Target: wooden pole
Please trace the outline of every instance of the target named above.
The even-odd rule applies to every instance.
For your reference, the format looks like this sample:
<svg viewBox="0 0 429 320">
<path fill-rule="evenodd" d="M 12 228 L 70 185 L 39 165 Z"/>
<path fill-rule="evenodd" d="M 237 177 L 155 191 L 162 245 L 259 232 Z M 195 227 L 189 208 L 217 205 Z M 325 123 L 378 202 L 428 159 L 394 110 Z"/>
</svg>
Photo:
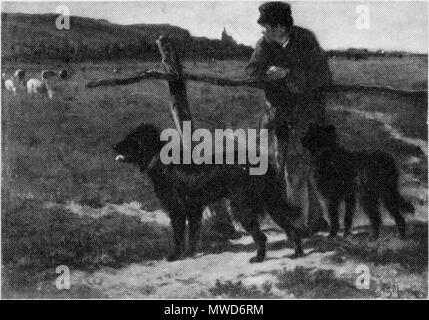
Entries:
<svg viewBox="0 0 429 320">
<path fill-rule="evenodd" d="M 172 77 L 167 80 L 171 99 L 170 111 L 173 117 L 176 128 L 180 133 L 182 138 L 182 145 L 184 149 L 188 147 L 189 151 L 193 146 L 187 144 L 188 141 L 192 141 L 190 136 L 189 139 L 183 139 L 183 134 L 186 133 L 183 125 L 183 121 L 191 121 L 190 131 L 186 134 L 192 134 L 193 129 L 192 120 L 192 116 L 189 108 L 189 104 L 187 98 L 186 83 L 184 78 L 183 69 L 181 64 L 173 42 L 166 36 L 162 36 L 156 41 L 162 57 L 162 63 L 164 67 L 164 71 Z M 230 214 L 224 201 L 218 205 L 209 205 L 209 210 L 213 212 L 216 220 L 219 221 L 230 222 L 230 227 L 235 230 L 230 219 Z"/>
<path fill-rule="evenodd" d="M 156 42 L 162 57 L 162 63 L 166 73 L 172 75 L 172 78 L 168 80 L 168 84 L 171 100 L 170 110 L 172 114 L 174 122 L 178 131 L 180 132 L 183 138 L 183 129 L 182 125 L 184 121 L 192 121 L 192 118 L 187 98 L 186 83 L 183 76 L 183 69 L 181 64 L 173 42 L 168 36 L 160 36 Z M 191 132 L 193 128 L 191 123 Z"/>
</svg>

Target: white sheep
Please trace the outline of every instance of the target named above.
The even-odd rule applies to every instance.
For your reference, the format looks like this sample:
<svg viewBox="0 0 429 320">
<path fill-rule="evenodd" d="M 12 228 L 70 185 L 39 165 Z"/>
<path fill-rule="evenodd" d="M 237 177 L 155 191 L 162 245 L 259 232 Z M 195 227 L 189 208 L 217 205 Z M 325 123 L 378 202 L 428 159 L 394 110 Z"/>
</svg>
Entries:
<svg viewBox="0 0 429 320">
<path fill-rule="evenodd" d="M 20 86 L 24 86 L 25 88 L 25 71 L 22 69 L 17 69 L 14 74 L 14 76 L 17 80 L 17 85 Z"/>
<path fill-rule="evenodd" d="M 50 100 L 53 96 L 53 93 L 46 79 L 42 80 L 33 78 L 27 81 L 27 91 L 29 95 L 38 94 L 47 94 Z"/>
<path fill-rule="evenodd" d="M 50 70 L 44 70 L 41 72 L 41 76 L 42 80 L 45 79 L 47 80 L 57 75 L 54 71 Z"/>
<path fill-rule="evenodd" d="M 2 76 L 2 88 L 4 84 L 4 88 L 8 91 L 12 92 L 14 96 L 15 94 L 16 96 L 16 88 L 12 79 L 5 79 L 5 73 L 3 73 Z"/>
<path fill-rule="evenodd" d="M 27 92 L 29 95 L 38 94 L 47 94 L 50 100 L 53 96 L 53 92 L 48 82 L 48 79 L 53 76 L 56 76 L 56 72 L 48 70 L 43 70 L 41 73 L 41 80 L 39 79 L 34 78 L 30 79 L 27 83 Z"/>
</svg>

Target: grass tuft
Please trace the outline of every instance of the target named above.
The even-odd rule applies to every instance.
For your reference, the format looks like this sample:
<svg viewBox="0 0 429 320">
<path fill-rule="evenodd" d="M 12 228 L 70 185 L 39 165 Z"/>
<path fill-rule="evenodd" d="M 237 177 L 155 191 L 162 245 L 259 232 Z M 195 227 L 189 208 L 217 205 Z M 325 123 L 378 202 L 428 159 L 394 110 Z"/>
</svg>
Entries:
<svg viewBox="0 0 429 320">
<path fill-rule="evenodd" d="M 291 293 L 297 298 L 335 299 L 360 298 L 368 297 L 373 293 L 369 290 L 359 290 L 349 281 L 345 279 L 341 279 L 336 277 L 333 270 L 319 270 L 313 271 L 313 269 L 299 266 L 292 270 L 283 269 L 285 270 L 275 273 L 278 280 L 276 286 L 281 290 L 286 290 Z"/>
<path fill-rule="evenodd" d="M 271 289 L 273 284 L 267 282 L 263 284 L 262 289 L 258 289 L 257 285 L 246 285 L 241 281 L 236 281 L 236 282 L 228 280 L 223 282 L 217 278 L 214 287 L 210 288 L 209 291 L 212 295 L 217 296 L 225 296 L 229 298 L 267 298 L 272 297 Z"/>
<path fill-rule="evenodd" d="M 4 275 L 9 285 L 15 287 L 30 285 L 45 279 L 48 274 L 55 275 L 53 271 L 58 265 L 65 265 L 72 269 L 93 270 L 102 266 L 108 266 L 116 268 L 134 262 L 151 259 L 159 259 L 165 256 L 170 246 L 170 234 L 169 229 L 158 225 L 141 223 L 137 218 L 114 213 L 98 218 L 80 216 L 61 208 L 45 208 L 36 202 L 29 202 L 5 212 L 2 218 L 2 247 L 4 271 Z"/>
</svg>

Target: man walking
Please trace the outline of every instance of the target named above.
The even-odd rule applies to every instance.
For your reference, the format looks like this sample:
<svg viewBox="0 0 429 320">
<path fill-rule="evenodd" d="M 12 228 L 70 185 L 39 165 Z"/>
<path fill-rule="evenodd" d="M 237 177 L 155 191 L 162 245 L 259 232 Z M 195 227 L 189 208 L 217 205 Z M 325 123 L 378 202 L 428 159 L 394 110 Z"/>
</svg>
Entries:
<svg viewBox="0 0 429 320">
<path fill-rule="evenodd" d="M 326 221 L 323 217 L 322 204 L 310 168 L 311 161 L 307 150 L 302 148 L 300 140 L 312 123 L 320 124 L 326 122 L 325 105 L 325 96 L 318 88 L 332 84 L 332 77 L 326 55 L 320 47 L 316 38 L 312 32 L 303 28 L 294 26 L 290 5 L 282 2 L 269 2 L 259 6 L 260 16 L 257 22 L 264 28 L 263 36 L 258 42 L 251 58 L 246 68 L 246 72 L 249 78 L 263 81 L 266 100 L 266 110 L 261 126 L 270 130 L 270 146 L 277 170 L 284 184 L 285 196 L 290 203 L 301 208 L 303 213 L 303 221 L 311 234 L 327 227 Z"/>
</svg>

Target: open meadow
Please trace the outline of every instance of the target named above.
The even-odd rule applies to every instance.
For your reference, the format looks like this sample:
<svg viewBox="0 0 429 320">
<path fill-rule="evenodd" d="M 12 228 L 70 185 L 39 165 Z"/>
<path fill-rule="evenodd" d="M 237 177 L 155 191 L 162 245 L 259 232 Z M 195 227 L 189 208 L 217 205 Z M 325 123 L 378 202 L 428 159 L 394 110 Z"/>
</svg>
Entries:
<svg viewBox="0 0 429 320">
<path fill-rule="evenodd" d="M 342 144 L 353 150 L 380 149 L 393 154 L 401 171 L 400 190 L 416 207 L 415 216 L 406 216 L 410 226 L 407 241 L 399 240 L 387 217 L 382 239 L 372 244 L 358 232 L 350 241 L 325 241 L 322 234 L 306 242 L 306 248 L 315 251 L 300 261 L 289 262 L 282 250 L 291 251 L 291 245 L 272 230 L 273 243 L 270 254 L 278 256 L 282 263 L 267 262 L 258 272 L 264 275 L 257 283 L 245 282 L 256 271 L 249 266 L 247 257 L 255 249 L 245 236 L 241 242 L 214 244 L 203 228 L 202 251 L 210 254 L 168 265 L 163 258 L 170 247 L 171 235 L 167 218 L 160 210 L 150 182 L 137 168 L 116 162 L 111 146 L 142 122 L 152 123 L 161 128 L 174 127 L 169 109 L 170 99 L 166 82 L 159 80 L 146 81 L 126 86 L 85 89 L 85 83 L 92 80 L 125 76 L 147 69 L 162 69 L 160 63 L 132 62 L 71 64 L 67 66 L 73 71 L 70 79 L 53 81 L 54 98 L 30 97 L 23 91 L 14 96 L 3 89 L 1 97 L 2 127 L 2 296 L 7 297 L 65 297 L 96 298 L 100 297 L 179 298 L 184 297 L 181 285 L 195 286 L 192 297 L 294 297 L 327 298 L 330 291 L 338 291 L 338 297 L 367 297 L 420 298 L 427 297 L 427 103 L 383 94 L 330 94 L 328 108 L 330 120 L 338 128 Z M 202 83 L 188 82 L 188 99 L 197 128 L 257 128 L 264 109 L 264 96 L 262 91 L 250 88 L 219 87 Z M 336 83 L 378 85 L 410 90 L 427 90 L 427 58 L 410 56 L 403 58 L 384 58 L 355 61 L 338 59 L 330 61 Z M 217 61 L 213 64 L 184 62 L 186 72 L 221 75 L 230 78 L 243 78 L 244 61 Z M 374 271 L 370 289 L 364 291 L 354 288 L 354 266 L 367 263 Z M 64 291 L 55 289 L 55 267 L 66 264 L 72 271 L 72 289 Z M 27 72 L 27 77 L 38 77 L 42 69 L 60 69 L 57 64 L 20 64 Z M 233 261 L 243 269 L 229 273 L 221 266 L 223 261 Z M 172 274 L 160 282 L 150 275 L 156 268 Z M 194 269 L 203 268 L 213 266 L 212 278 L 205 278 Z M 1 70 L 9 76 L 18 66 L 5 64 Z M 366 224 L 366 219 L 359 214 L 355 221 L 356 226 Z M 171 280 L 173 272 L 183 273 L 181 280 Z M 131 282 L 148 279 L 137 288 Z M 113 66 L 120 69 L 120 74 L 112 74 Z M 164 282 L 166 289 L 157 289 Z M 302 281 L 297 283 L 297 273 Z"/>
</svg>

